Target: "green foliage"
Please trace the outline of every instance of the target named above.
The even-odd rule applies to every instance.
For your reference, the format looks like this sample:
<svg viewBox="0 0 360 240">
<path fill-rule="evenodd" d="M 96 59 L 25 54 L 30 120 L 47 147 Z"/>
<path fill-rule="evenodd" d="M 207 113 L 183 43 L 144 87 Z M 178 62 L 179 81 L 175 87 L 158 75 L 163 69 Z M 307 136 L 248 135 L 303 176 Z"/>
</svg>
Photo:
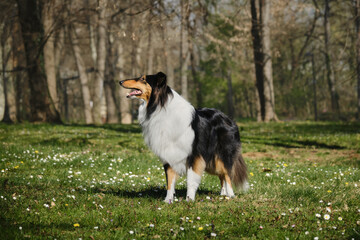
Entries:
<svg viewBox="0 0 360 240">
<path fill-rule="evenodd" d="M 244 159 L 248 165 L 250 189 L 247 193 L 238 193 L 235 199 L 227 199 L 219 196 L 220 184 L 216 177 L 205 174 L 195 201 L 189 203 L 183 200 L 186 193 L 186 180 L 182 176 L 177 185 L 177 201 L 170 205 L 163 202 L 166 193 L 163 169 L 159 161 L 144 144 L 139 127 L 134 125 L 76 126 L 46 125 L 0 125 L 0 239 L 80 239 L 149 239 L 153 238 L 170 239 L 202 239 L 209 238 L 232 239 L 244 238 L 275 239 L 311 239 L 315 237 L 339 239 L 359 238 L 360 227 L 359 216 L 360 170 L 360 125 L 349 123 L 327 123 L 301 122 L 261 124 L 248 122 L 240 124 Z"/>
</svg>

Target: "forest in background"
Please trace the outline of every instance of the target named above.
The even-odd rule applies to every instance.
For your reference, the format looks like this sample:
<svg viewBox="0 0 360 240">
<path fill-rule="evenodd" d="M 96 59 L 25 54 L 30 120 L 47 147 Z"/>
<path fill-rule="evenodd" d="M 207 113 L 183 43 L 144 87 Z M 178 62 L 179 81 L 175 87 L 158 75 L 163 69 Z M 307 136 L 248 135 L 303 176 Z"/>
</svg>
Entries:
<svg viewBox="0 0 360 240">
<path fill-rule="evenodd" d="M 307 0 L 273 1 L 261 0 L 90 0 L 0 0 L 0 70 L 0 120 L 7 122 L 53 122 L 97 124 L 106 123 L 131 123 L 135 121 L 138 102 L 125 99 L 127 91 L 118 85 L 119 80 L 162 71 L 167 75 L 168 84 L 180 93 L 196 107 L 216 107 L 236 119 L 248 118 L 263 121 L 301 119 L 324 120 L 354 120 L 360 118 L 360 0 Z"/>
</svg>

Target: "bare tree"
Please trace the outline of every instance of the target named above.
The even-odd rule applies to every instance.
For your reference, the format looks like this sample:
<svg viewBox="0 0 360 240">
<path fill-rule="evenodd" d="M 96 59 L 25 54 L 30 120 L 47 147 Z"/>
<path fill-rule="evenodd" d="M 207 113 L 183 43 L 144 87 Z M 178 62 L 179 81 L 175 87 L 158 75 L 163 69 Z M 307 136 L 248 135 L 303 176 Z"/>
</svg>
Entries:
<svg viewBox="0 0 360 240">
<path fill-rule="evenodd" d="M 102 99 L 103 95 L 104 79 L 105 73 L 106 53 L 107 53 L 106 49 L 107 27 L 106 10 L 107 4 L 107 0 L 100 0 L 98 8 L 99 8 L 98 29 L 98 42 L 97 49 L 96 76 L 94 85 L 93 104 L 94 102 L 93 109 L 93 119 L 95 124 L 102 124 L 101 113 Z"/>
<path fill-rule="evenodd" d="M 267 122 L 273 120 L 278 121 L 275 111 L 275 100 L 273 82 L 272 61 L 271 42 L 270 29 L 271 11 L 270 7 L 271 1 L 263 0 L 259 3 L 261 14 L 261 21 L 262 31 L 261 35 L 263 56 L 263 66 L 264 86 L 265 108 L 265 112 L 264 121 Z"/>
<path fill-rule="evenodd" d="M 131 111 L 131 105 L 130 101 L 126 98 L 125 97 L 128 91 L 128 90 L 125 89 L 121 87 L 119 88 L 120 102 L 120 109 L 121 123 L 124 124 L 131 124 L 132 120 Z M 121 41 L 117 41 L 117 58 L 116 65 L 118 80 L 123 80 L 125 79 L 124 72 L 124 63 L 125 61 L 123 45 L 122 45 Z"/>
<path fill-rule="evenodd" d="M 181 95 L 186 99 L 188 99 L 188 88 L 187 69 L 188 65 L 189 55 L 187 40 L 188 30 L 187 26 L 188 26 L 187 22 L 189 18 L 190 11 L 189 10 L 189 0 L 180 0 L 181 15 L 180 34 L 180 67 L 181 89 Z"/>
<path fill-rule="evenodd" d="M 324 3 L 325 3 L 324 20 L 324 36 L 325 58 L 326 72 L 327 72 L 326 76 L 330 93 L 331 99 L 331 107 L 332 111 L 338 115 L 340 114 L 339 97 L 339 96 L 336 89 L 335 76 L 333 68 L 332 69 L 330 50 L 330 37 L 331 39 L 329 16 L 330 18 L 330 3 L 329 5 L 330 0 L 325 0 Z"/>
<path fill-rule="evenodd" d="M 114 74 L 115 68 L 113 65 L 114 61 L 113 57 L 112 46 L 114 42 L 114 37 L 110 33 L 114 31 L 109 31 L 107 50 L 105 77 L 104 86 L 104 90 L 106 102 L 106 114 L 107 112 L 106 118 L 106 122 L 109 123 L 118 123 L 119 121 L 118 117 L 117 104 L 117 100 L 116 95 L 117 91 L 117 87 L 114 80 L 115 76 Z"/>
<path fill-rule="evenodd" d="M 41 57 L 43 41 L 42 32 L 43 32 L 42 25 L 39 18 L 39 9 L 41 9 L 41 4 L 35 0 L 17 0 L 22 34 L 25 47 L 25 51 L 27 63 L 27 72 L 29 76 L 31 95 L 30 99 L 31 113 L 31 121 L 40 121 L 57 122 L 61 121 L 59 113 L 56 110 L 49 94 L 48 89 L 47 82 L 41 66 Z"/>
<path fill-rule="evenodd" d="M 360 0 L 356 0 L 355 2 L 354 0 L 355 13 L 355 17 L 356 37 L 356 58 L 357 82 L 357 119 L 360 120 Z"/>
<path fill-rule="evenodd" d="M 168 38 L 169 27 L 167 22 L 165 20 L 162 24 L 162 36 L 164 52 L 163 51 L 164 57 L 163 55 L 164 60 L 167 77 L 167 81 L 169 86 L 173 88 L 175 87 L 174 77 L 173 62 L 171 59 L 170 55 L 171 53 L 169 45 L 170 45 L 170 42 Z"/>
<path fill-rule="evenodd" d="M 46 42 L 44 45 L 44 66 L 50 95 L 54 103 L 56 110 L 59 111 L 59 100 L 57 94 L 56 72 L 55 61 L 55 51 L 54 49 L 55 39 L 53 31 L 54 29 L 54 20 L 53 18 L 55 14 L 54 12 L 55 4 L 55 0 L 51 0 L 47 1 L 44 1 L 43 9 L 42 13 L 43 25 L 45 36 Z"/>
<path fill-rule="evenodd" d="M 17 55 L 14 55 L 14 48 L 15 44 L 14 40 L 17 40 L 10 37 L 7 30 L 5 26 L 4 26 L 2 30 L 1 48 L 2 50 L 1 58 L 2 62 L 2 69 L 4 97 L 5 102 L 4 105 L 4 121 L 13 123 L 17 122 L 17 110 L 16 99 L 15 84 L 15 80 L 13 71 L 14 67 L 17 63 Z M 6 27 L 10 28 L 12 24 L 11 22 L 8 22 L 9 26 Z"/>
<path fill-rule="evenodd" d="M 154 64 L 154 53 L 153 34 L 152 23 L 153 13 L 152 8 L 153 6 L 150 7 L 148 18 L 148 40 L 147 59 L 147 74 L 153 74 L 154 72 L 153 68 Z"/>
<path fill-rule="evenodd" d="M 255 0 L 251 0 L 251 5 L 252 27 L 251 31 L 253 38 L 253 47 L 257 89 L 258 93 L 258 99 L 260 108 L 257 116 L 258 121 L 263 121 L 267 122 L 271 120 L 278 121 L 275 111 L 275 102 L 273 85 L 271 52 L 270 41 L 270 29 L 269 25 L 270 17 L 270 2 L 265 0 L 259 0 L 257 4 Z"/>
<path fill-rule="evenodd" d="M 77 32 L 75 24 L 71 24 L 69 28 L 69 36 L 73 51 L 78 71 L 81 84 L 81 91 L 83 100 L 84 108 L 85 120 L 86 124 L 92 124 L 93 122 L 93 118 L 91 108 L 91 98 L 89 86 L 89 83 L 86 71 L 86 67 L 84 61 L 82 57 L 81 49 L 79 45 L 79 41 L 77 36 L 76 33 Z"/>
</svg>

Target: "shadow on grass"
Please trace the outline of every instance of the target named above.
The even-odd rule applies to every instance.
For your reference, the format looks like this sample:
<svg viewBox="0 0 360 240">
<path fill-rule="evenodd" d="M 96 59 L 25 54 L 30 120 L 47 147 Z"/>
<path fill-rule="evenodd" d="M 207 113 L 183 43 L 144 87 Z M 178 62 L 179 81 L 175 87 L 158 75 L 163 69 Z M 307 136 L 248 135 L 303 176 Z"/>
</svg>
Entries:
<svg viewBox="0 0 360 240">
<path fill-rule="evenodd" d="M 39 239 L 53 239 L 57 237 L 61 239 L 61 236 L 53 236 L 45 237 L 50 234 L 55 230 L 53 229 L 64 231 L 73 231 L 74 229 L 72 223 L 54 223 L 48 224 L 37 222 L 32 221 L 28 221 L 21 223 L 21 226 L 15 222 L 10 221 L 0 216 L 0 239 L 33 239 L 33 235 L 41 236 Z M 38 239 L 36 236 L 35 239 Z"/>
<path fill-rule="evenodd" d="M 64 126 L 72 127 L 85 128 L 89 128 L 102 129 L 115 131 L 129 133 L 141 133 L 141 129 L 139 125 L 137 124 L 112 124 L 94 125 L 76 124 L 64 124 Z"/>
<path fill-rule="evenodd" d="M 292 148 L 303 148 L 310 147 L 328 149 L 345 149 L 347 148 L 339 145 L 331 144 L 327 144 L 315 141 L 309 140 L 295 140 L 291 139 L 271 138 L 251 137 L 242 137 L 242 140 L 246 140 L 250 142 L 251 143 L 255 143 L 260 144 L 269 145 L 277 147 Z"/>
<path fill-rule="evenodd" d="M 108 194 L 121 197 L 130 198 L 148 198 L 160 200 L 165 199 L 166 195 L 166 189 L 160 189 L 156 187 L 152 187 L 147 189 L 139 190 L 124 190 L 106 189 L 106 190 L 98 188 L 91 190 L 95 193 L 99 193 Z M 177 198 L 181 198 L 185 199 L 186 197 L 187 190 L 185 189 L 178 189 L 177 191 L 176 189 L 176 194 Z M 197 191 L 197 195 L 204 195 L 215 194 L 215 192 L 207 190 L 200 189 Z"/>
<path fill-rule="evenodd" d="M 296 131 L 300 133 L 319 134 L 335 134 L 339 133 L 346 134 L 353 134 L 360 133 L 360 123 L 358 122 L 320 122 L 318 123 L 308 123 L 293 125 L 294 128 L 295 126 Z"/>
</svg>

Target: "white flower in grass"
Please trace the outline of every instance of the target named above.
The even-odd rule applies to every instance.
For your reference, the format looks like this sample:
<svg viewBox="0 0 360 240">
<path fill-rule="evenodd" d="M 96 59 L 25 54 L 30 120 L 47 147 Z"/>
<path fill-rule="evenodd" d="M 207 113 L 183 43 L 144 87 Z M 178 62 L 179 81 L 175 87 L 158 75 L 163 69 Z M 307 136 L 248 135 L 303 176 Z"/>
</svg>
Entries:
<svg viewBox="0 0 360 240">
<path fill-rule="evenodd" d="M 129 232 L 130 234 L 134 234 L 134 231 L 130 230 Z"/>
<path fill-rule="evenodd" d="M 315 215 L 317 218 L 321 218 L 321 214 L 317 214 L 319 213 L 315 214 Z"/>
<path fill-rule="evenodd" d="M 211 237 L 216 237 L 218 235 L 215 233 L 211 233 Z"/>
<path fill-rule="evenodd" d="M 324 217 L 325 220 L 329 220 L 330 219 L 330 215 L 329 214 L 325 214 Z"/>
</svg>

